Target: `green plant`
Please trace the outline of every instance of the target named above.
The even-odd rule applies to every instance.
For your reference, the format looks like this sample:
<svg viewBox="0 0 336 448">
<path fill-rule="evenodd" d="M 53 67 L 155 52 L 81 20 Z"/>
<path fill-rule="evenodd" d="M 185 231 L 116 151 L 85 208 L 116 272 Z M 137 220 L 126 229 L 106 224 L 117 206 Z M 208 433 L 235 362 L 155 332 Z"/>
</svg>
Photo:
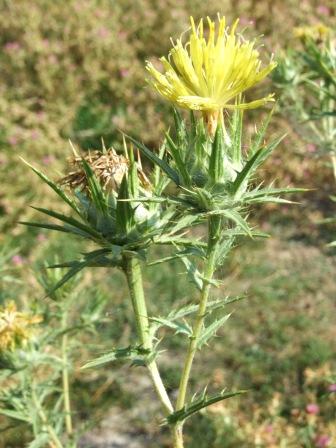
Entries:
<svg viewBox="0 0 336 448">
<path fill-rule="evenodd" d="M 294 118 L 296 125 L 304 135 L 304 139 L 308 141 L 313 147 L 314 152 L 321 157 L 328 157 L 331 163 L 334 178 L 336 182 L 336 146 L 335 141 L 336 131 L 336 40 L 332 29 L 320 24 L 312 27 L 302 27 L 294 29 L 296 36 L 300 38 L 301 45 L 299 49 L 289 49 L 280 61 L 277 71 L 273 74 L 273 79 L 282 91 L 282 104 L 285 110 L 289 110 Z M 327 218 L 324 222 L 333 223 L 336 218 Z M 329 246 L 336 246 L 335 240 Z"/>
<path fill-rule="evenodd" d="M 50 446 L 60 448 L 64 446 L 76 447 L 79 431 L 74 432 L 72 419 L 73 415 L 71 405 L 70 377 L 73 375 L 79 334 L 92 334 L 98 321 L 102 322 L 102 313 L 105 303 L 96 299 L 91 305 L 81 303 L 80 297 L 82 293 L 79 285 L 80 277 L 76 282 L 72 281 L 52 293 L 53 302 L 31 302 L 29 312 L 20 312 L 14 302 L 7 303 L 0 309 L 0 352 L 1 374 L 0 414 L 13 420 L 22 428 L 22 434 L 26 433 L 26 439 L 33 439 L 27 446 L 33 448 Z M 64 274 L 61 270 L 45 270 L 39 274 L 39 280 L 45 292 L 49 292 Z"/>
<path fill-rule="evenodd" d="M 33 171 L 52 189 L 71 211 L 70 215 L 40 207 L 35 209 L 59 223 L 28 222 L 29 226 L 64 232 L 84 240 L 88 248 L 85 253 L 71 261 L 55 264 L 54 268 L 69 268 L 65 275 L 47 287 L 48 295 L 56 300 L 59 290 L 84 268 L 117 268 L 124 274 L 129 290 L 138 340 L 125 348 L 114 348 L 107 353 L 85 363 L 84 368 L 95 368 L 117 360 L 125 360 L 147 368 L 162 409 L 165 423 L 170 426 L 175 448 L 183 448 L 183 427 L 186 420 L 203 409 L 244 392 L 223 390 L 209 395 L 205 389 L 190 398 L 190 379 L 195 355 L 206 347 L 232 314 L 226 311 L 227 305 L 243 297 L 211 298 L 211 289 L 221 284 L 221 280 L 215 278 L 216 270 L 226 262 L 229 252 L 238 240 L 247 236 L 253 238 L 267 236 L 251 227 L 248 220 L 248 211 L 255 204 L 270 202 L 289 203 L 280 195 L 300 190 L 255 184 L 256 171 L 281 141 L 281 137 L 267 144 L 264 140 L 271 114 L 256 133 L 247 151 L 243 151 L 244 138 L 243 109 L 257 107 L 268 101 L 270 97 L 248 103 L 242 101 L 242 93 L 266 76 L 274 66 L 273 62 L 262 70 L 259 54 L 250 43 L 235 35 L 235 26 L 230 33 L 225 28 L 224 19 L 219 18 L 219 31 L 215 41 L 215 23 L 209 20 L 210 36 L 205 41 L 202 22 L 197 28 L 193 26 L 190 44 L 190 55 L 180 41 L 171 52 L 174 56 L 174 66 L 166 65 L 167 71 L 164 76 L 151 71 L 159 84 L 153 83 L 157 89 L 175 103 L 191 110 L 189 121 L 184 120 L 178 111 L 174 110 L 175 134 L 166 133 L 164 142 L 158 155 L 132 137 L 126 136 L 129 146 L 124 142 L 124 155 L 118 155 L 114 149 L 105 149 L 81 157 L 75 152 L 70 173 L 58 185 L 33 166 Z M 173 307 L 167 315 L 149 316 L 142 279 L 142 269 L 145 264 L 160 264 L 172 259 L 181 260 L 196 289 L 197 297 L 181 308 Z M 167 392 L 158 367 L 162 340 L 161 331 L 165 327 L 188 342 L 175 405 Z M 62 383 L 63 423 L 52 422 L 47 435 L 57 447 L 75 445 L 68 394 L 68 376 L 65 347 L 62 353 L 61 369 Z M 142 169 L 140 158 L 135 156 L 134 146 L 154 165 L 148 177 Z M 162 259 L 150 259 L 152 247 L 166 245 L 171 253 Z M 226 77 L 222 78 L 223 59 L 225 55 L 230 68 Z M 231 117 L 224 120 L 223 108 L 234 110 Z M 227 98 L 223 96 L 223 78 L 227 83 L 226 88 L 231 90 Z M 61 325 L 67 325 L 67 314 L 62 311 Z M 40 412 L 40 421 L 46 426 L 45 419 Z M 199 116 L 192 110 L 200 110 L 203 116 Z M 204 84 L 201 90 L 196 87 L 199 82 Z M 62 342 L 62 347 L 68 343 L 66 337 Z M 35 403 L 37 411 L 43 403 Z M 63 186 L 70 187 L 70 195 Z"/>
<path fill-rule="evenodd" d="M 64 293 L 72 279 L 85 268 L 117 269 L 125 275 L 133 311 L 137 340 L 124 347 L 114 347 L 106 353 L 86 362 L 83 369 L 93 369 L 121 359 L 146 368 L 162 408 L 163 422 L 170 426 L 175 448 L 184 447 L 183 428 L 186 420 L 210 406 L 245 392 L 222 389 L 217 394 L 197 391 L 191 398 L 190 383 L 194 359 L 213 339 L 230 317 L 227 306 L 240 300 L 241 296 L 212 299 L 212 288 L 221 285 L 221 280 L 216 278 L 216 272 L 225 263 L 232 248 L 246 237 L 254 238 L 267 236 L 250 226 L 248 214 L 253 205 L 267 202 L 290 203 L 280 195 L 301 190 L 268 186 L 255 181 L 257 171 L 281 141 L 282 136 L 266 144 L 265 135 L 272 113 L 260 127 L 251 141 L 246 143 L 242 110 L 258 107 L 271 100 L 271 96 L 247 103 L 243 101 L 243 93 L 264 78 L 276 66 L 272 62 L 263 69 L 255 46 L 235 33 L 237 22 L 231 30 L 225 28 L 225 20 L 219 17 L 219 29 L 216 34 L 215 23 L 208 19 L 210 34 L 206 40 L 203 34 L 203 21 L 196 28 L 193 21 L 190 42 L 184 46 L 180 40 L 170 52 L 173 63 L 163 60 L 166 71 L 163 75 L 148 64 L 156 89 L 176 105 L 190 110 L 189 120 L 184 119 L 177 110 L 173 111 L 174 131 L 166 134 L 158 155 L 129 135 L 124 138 L 124 154 L 120 155 L 112 148 L 80 155 L 75 150 L 69 173 L 57 184 L 35 167 L 30 167 L 68 208 L 71 213 L 39 207 L 34 209 L 57 222 L 24 222 L 31 227 L 57 231 L 83 240 L 87 250 L 70 261 L 53 264 L 57 274 L 51 281 L 45 276 L 43 282 L 47 295 L 55 301 L 55 317 L 60 326 L 44 333 L 38 351 L 33 343 L 23 352 L 29 359 L 19 377 L 17 393 L 20 398 L 16 403 L 13 395 L 2 399 L 15 407 L 13 417 L 31 424 L 34 437 L 31 446 L 54 445 L 58 448 L 76 446 L 79 432 L 73 429 L 69 382 L 70 365 L 69 333 L 88 330 L 101 317 L 99 313 L 81 314 L 79 324 L 70 323 L 69 316 L 75 306 L 76 295 Z M 195 297 L 182 307 L 176 302 L 166 315 L 149 315 L 147 300 L 143 285 L 142 272 L 146 264 L 159 265 L 173 259 L 180 260 L 195 287 Z M 174 333 L 187 346 L 175 404 L 166 388 L 159 369 L 164 330 Z M 43 344 L 54 342 L 61 339 L 61 348 L 47 380 L 36 381 L 36 372 L 48 357 Z M 151 174 L 145 173 L 141 165 L 140 152 L 151 164 Z M 153 248 L 167 246 L 168 255 L 159 259 Z M 31 352 L 36 357 L 36 364 L 30 361 Z M 224 109 L 233 110 L 231 116 L 224 114 Z M 10 416 L 12 408 L 6 408 L 4 414 Z M 60 277 L 60 272 L 67 268 L 66 273 Z M 55 389 L 53 383 L 62 384 Z M 242 149 L 248 143 L 248 150 Z"/>
</svg>

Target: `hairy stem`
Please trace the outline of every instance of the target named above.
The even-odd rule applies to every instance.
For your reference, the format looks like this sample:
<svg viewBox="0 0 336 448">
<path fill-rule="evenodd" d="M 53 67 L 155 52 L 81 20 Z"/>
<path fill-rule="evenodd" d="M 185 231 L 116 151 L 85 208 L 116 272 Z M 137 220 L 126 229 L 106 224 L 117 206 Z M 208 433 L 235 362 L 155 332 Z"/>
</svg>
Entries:
<svg viewBox="0 0 336 448">
<path fill-rule="evenodd" d="M 201 293 L 199 305 L 193 328 L 192 338 L 191 336 L 180 382 L 176 406 L 176 410 L 180 410 L 185 405 L 191 371 L 193 362 L 197 349 L 198 342 L 202 331 L 211 285 L 211 281 L 216 268 L 216 257 L 217 245 L 220 234 L 220 227 L 221 221 L 219 217 L 214 216 L 209 218 L 208 225 L 208 240 L 207 257 L 204 274 L 203 287 Z M 182 425 L 180 422 L 176 427 L 176 431 L 182 432 Z M 183 445 L 176 444 L 175 448 L 183 447 Z"/>
<path fill-rule="evenodd" d="M 153 344 L 149 332 L 149 322 L 143 287 L 141 268 L 139 260 L 133 257 L 125 258 L 125 267 L 124 271 L 126 275 L 133 307 L 139 341 L 144 349 L 153 350 Z M 150 360 L 147 365 L 154 388 L 166 414 L 173 412 L 173 407 L 163 383 L 155 360 Z"/>
</svg>

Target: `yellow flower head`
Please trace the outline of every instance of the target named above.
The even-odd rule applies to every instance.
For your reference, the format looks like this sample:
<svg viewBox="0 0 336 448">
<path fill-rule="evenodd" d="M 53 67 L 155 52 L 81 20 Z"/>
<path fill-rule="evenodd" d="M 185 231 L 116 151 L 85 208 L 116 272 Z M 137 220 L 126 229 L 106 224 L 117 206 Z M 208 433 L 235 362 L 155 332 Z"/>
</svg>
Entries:
<svg viewBox="0 0 336 448">
<path fill-rule="evenodd" d="M 32 333 L 31 326 L 42 321 L 41 316 L 32 316 L 26 313 L 17 311 L 15 303 L 11 301 L 1 308 L 0 309 L 0 353 L 8 350 L 12 350 L 17 346 L 24 345 L 29 339 Z"/>
<path fill-rule="evenodd" d="M 298 27 L 294 28 L 293 33 L 294 37 L 299 38 L 303 41 L 306 41 L 307 39 L 311 39 L 315 41 L 324 41 L 330 36 L 331 32 L 330 28 L 329 28 L 323 24 L 319 23 L 313 26 Z"/>
<path fill-rule="evenodd" d="M 218 16 L 219 23 L 217 33 L 215 22 L 207 18 L 209 30 L 208 38 L 204 38 L 203 21 L 202 19 L 196 28 L 193 18 L 191 16 L 191 30 L 189 40 L 184 46 L 181 39 L 177 40 L 169 54 L 168 60 L 164 57 L 160 59 L 163 64 L 165 71 L 164 75 L 155 69 L 151 63 L 147 63 L 146 67 L 151 75 L 151 82 L 158 92 L 170 101 L 183 108 L 211 112 L 235 108 L 245 109 L 258 107 L 269 101 L 273 101 L 272 95 L 244 104 L 235 102 L 236 98 L 243 92 L 256 84 L 268 75 L 275 68 L 276 63 L 271 61 L 265 68 L 261 68 L 261 63 L 258 50 L 254 48 L 255 43 L 244 40 L 242 36 L 235 34 L 238 23 L 238 19 L 230 29 L 226 27 L 225 18 Z"/>
</svg>

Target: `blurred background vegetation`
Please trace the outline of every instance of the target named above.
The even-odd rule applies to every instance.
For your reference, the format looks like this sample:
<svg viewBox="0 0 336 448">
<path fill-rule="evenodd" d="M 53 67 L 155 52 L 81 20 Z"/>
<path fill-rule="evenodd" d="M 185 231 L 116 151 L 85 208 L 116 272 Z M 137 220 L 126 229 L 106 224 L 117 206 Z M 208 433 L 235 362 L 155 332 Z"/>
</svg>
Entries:
<svg viewBox="0 0 336 448">
<path fill-rule="evenodd" d="M 28 204 L 51 206 L 55 199 L 20 160 L 19 155 L 41 168 L 55 180 L 62 176 L 70 150 L 68 139 L 83 150 L 101 148 L 101 141 L 119 148 L 121 141 L 119 129 L 125 130 L 154 149 L 160 145 L 163 130 L 170 125 L 169 107 L 146 86 L 144 62 L 168 53 L 171 37 L 177 38 L 187 26 L 191 13 L 196 19 L 221 12 L 231 21 L 237 17 L 249 37 L 265 36 L 263 52 L 277 54 L 299 44 L 293 35 L 293 27 L 321 22 L 335 28 L 335 5 L 333 1 L 293 0 L 214 0 L 208 3 L 201 0 L 50 0 L 0 0 L 0 67 L 0 246 L 0 304 L 12 298 L 25 307 L 43 294 L 35 275 L 46 260 L 69 259 L 76 243 L 65 237 L 22 227 L 17 221 L 33 219 L 34 215 Z M 289 133 L 264 170 L 264 176 L 283 186 L 292 185 L 314 189 L 299 198 L 300 205 L 288 207 L 267 206 L 257 211 L 254 219 L 272 238 L 262 242 L 250 242 L 242 248 L 236 248 L 230 262 L 221 273 L 226 285 L 217 294 L 245 294 L 249 297 L 237 307 L 228 325 L 207 352 L 206 365 L 198 363 L 196 376 L 200 390 L 207 384 L 250 390 L 246 396 L 219 404 L 195 419 L 188 427 L 189 446 L 197 448 L 272 447 L 336 447 L 336 395 L 331 386 L 336 383 L 335 356 L 336 266 L 335 251 L 326 247 L 326 243 L 335 239 L 335 228 L 320 222 L 333 213 L 329 195 L 335 194 L 335 186 L 328 160 L 315 157 L 316 149 L 278 107 L 268 135 Z M 150 387 L 141 368 L 117 367 L 109 371 L 79 372 L 80 364 L 109 344 L 112 336 L 115 345 L 126 345 L 133 332 L 125 286 L 117 272 L 111 278 L 92 269 L 81 278 L 81 304 L 99 299 L 105 306 L 105 320 L 75 362 L 73 399 L 76 419 L 85 420 L 90 415 L 95 423 L 83 447 L 111 446 L 118 431 L 126 437 L 129 421 L 134 431 L 122 446 L 156 447 L 165 446 L 165 430 L 157 434 L 150 423 L 157 412 L 150 407 Z M 179 264 L 172 263 L 159 270 L 147 271 L 147 289 L 153 300 L 152 311 L 167 310 L 176 297 L 187 299 L 193 292 Z M 177 386 L 175 373 L 181 362 L 180 347 L 173 337 L 170 348 L 174 356 L 163 356 L 164 375 L 172 394 Z M 21 447 L 29 433 L 11 429 L 11 423 L 4 419 L 0 421 L 0 447 Z M 247 116 L 250 129 L 263 118 L 260 111 L 253 111 Z M 137 394 L 139 411 L 130 411 L 131 393 Z M 271 83 L 261 88 L 275 90 Z"/>
</svg>

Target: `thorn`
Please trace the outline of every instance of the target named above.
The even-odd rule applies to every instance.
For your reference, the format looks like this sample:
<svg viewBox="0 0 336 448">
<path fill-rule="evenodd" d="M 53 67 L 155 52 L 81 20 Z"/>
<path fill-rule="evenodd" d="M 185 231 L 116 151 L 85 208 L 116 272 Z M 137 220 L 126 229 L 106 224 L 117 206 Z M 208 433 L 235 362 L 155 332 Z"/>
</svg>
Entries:
<svg viewBox="0 0 336 448">
<path fill-rule="evenodd" d="M 103 152 L 104 153 L 108 152 L 107 151 L 103 137 L 101 137 L 101 141 Z"/>
<path fill-rule="evenodd" d="M 75 148 L 71 140 L 69 138 L 69 141 L 70 145 L 75 157 L 80 157 Z"/>
<path fill-rule="evenodd" d="M 128 154 L 126 141 L 125 134 L 123 134 L 123 148 L 126 159 L 129 160 L 129 156 Z"/>
<path fill-rule="evenodd" d="M 142 165 L 140 153 L 139 149 L 137 147 L 137 159 L 140 171 L 141 169 L 142 171 Z"/>
</svg>

